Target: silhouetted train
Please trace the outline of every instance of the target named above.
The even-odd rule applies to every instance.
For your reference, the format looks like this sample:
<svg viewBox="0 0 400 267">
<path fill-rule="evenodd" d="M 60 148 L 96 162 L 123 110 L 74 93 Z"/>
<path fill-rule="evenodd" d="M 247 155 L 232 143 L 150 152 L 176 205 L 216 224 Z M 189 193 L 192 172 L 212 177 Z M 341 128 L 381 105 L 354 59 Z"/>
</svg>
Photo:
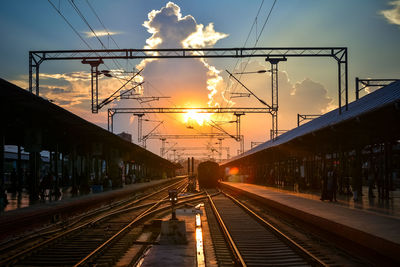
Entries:
<svg viewBox="0 0 400 267">
<path fill-rule="evenodd" d="M 216 187 L 218 183 L 218 179 L 220 178 L 220 171 L 219 164 L 215 162 L 209 161 L 205 161 L 207 162 L 203 162 L 198 165 L 198 181 L 200 188 L 211 188 Z"/>
</svg>

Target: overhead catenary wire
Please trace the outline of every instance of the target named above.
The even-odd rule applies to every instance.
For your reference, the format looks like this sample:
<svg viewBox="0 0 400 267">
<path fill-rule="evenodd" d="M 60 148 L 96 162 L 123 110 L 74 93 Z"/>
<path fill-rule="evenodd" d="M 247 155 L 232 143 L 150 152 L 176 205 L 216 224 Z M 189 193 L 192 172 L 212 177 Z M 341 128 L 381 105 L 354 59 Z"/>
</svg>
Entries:
<svg viewBox="0 0 400 267">
<path fill-rule="evenodd" d="M 108 38 L 110 38 L 118 49 L 121 49 L 117 42 L 116 41 L 110 33 L 108 29 L 103 22 L 98 14 L 95 10 L 94 7 L 90 4 L 89 0 L 86 0 L 86 2 L 90 9 L 93 13 L 106 32 L 108 36 Z M 128 64 L 133 68 L 134 68 L 133 64 L 128 60 L 127 59 Z"/>
<path fill-rule="evenodd" d="M 74 0 L 68 0 L 70 4 L 76 12 L 78 15 L 88 27 L 103 48 L 103 49 L 107 49 L 107 48 L 101 40 L 93 28 L 83 14 L 75 3 Z M 117 78 L 121 83 L 121 84 L 123 83 L 115 73 L 116 72 L 112 71 L 104 62 L 104 65 L 114 74 L 113 76 Z M 118 63 L 115 59 L 112 59 L 112 60 L 117 67 L 118 68 L 124 69 L 122 65 Z"/>
<path fill-rule="evenodd" d="M 86 0 L 86 2 L 89 7 L 94 14 L 98 20 L 99 22 L 107 33 L 108 36 L 113 42 L 118 49 L 120 49 L 119 45 L 117 43 L 110 33 L 107 28 L 104 24 L 95 10 L 88 0 Z"/>
<path fill-rule="evenodd" d="M 93 50 L 93 49 L 88 43 L 75 28 L 61 12 L 59 8 L 58 8 L 53 4 L 51 0 L 47 0 L 56 11 L 64 20 L 70 27 L 86 45 L 89 49 Z"/>
<path fill-rule="evenodd" d="M 58 9 L 51 0 L 47 0 L 56 11 L 64 20 L 78 36 L 87 47 L 91 50 L 94 50 L 91 46 L 82 36 L 76 29 L 62 13 L 59 7 Z M 93 28 L 92 27 L 86 19 L 82 13 L 76 5 L 73 0 L 69 0 L 70 5 L 71 5 L 79 16 L 85 23 L 97 39 L 103 48 L 105 49 L 107 48 L 97 35 Z M 126 84 L 121 80 L 125 80 L 115 75 L 114 75 L 118 80 L 121 84 Z M 118 62 L 114 60 L 115 65 L 119 68 L 125 69 L 121 66 L 118 66 Z M 111 68 L 105 63 L 103 64 L 112 72 Z M 100 19 L 96 12 L 96 16 L 98 17 L 99 21 Z M 103 22 L 100 23 L 105 27 Z M 114 39 L 112 40 L 116 43 Z M 139 104 L 142 106 L 141 102 Z M 93 10 L 95 13 L 94 9 Z M 116 45 L 119 47 L 117 44 Z"/>
<path fill-rule="evenodd" d="M 270 9 L 261 29 L 259 33 L 256 37 L 255 43 L 253 47 L 256 47 L 265 28 L 271 16 L 273 10 L 276 4 L 277 0 L 274 0 L 274 1 Z M 254 27 L 257 22 L 258 16 L 261 10 L 264 3 L 264 0 L 263 0 L 258 10 L 248 35 L 245 41 L 243 46 L 245 47 L 249 39 L 251 33 Z M 250 59 L 251 58 L 248 58 L 242 70 L 243 71 L 245 71 L 249 63 Z M 238 59 L 235 64 L 232 71 L 232 73 L 237 66 L 237 65 L 240 59 Z M 232 92 L 236 92 L 237 85 L 236 83 L 233 87 Z M 228 88 L 230 85 L 228 82 L 225 89 L 223 92 L 227 92 Z M 227 103 L 225 104 L 227 105 L 229 104 L 232 98 L 232 96 L 230 95 Z M 238 78 L 238 80 L 240 80 L 242 76 L 242 74 L 240 74 Z M 222 115 L 222 119 L 224 118 L 225 114 L 220 114 L 221 117 Z"/>
<path fill-rule="evenodd" d="M 108 37 L 113 41 L 117 48 L 121 48 L 119 46 L 106 27 L 93 7 L 88 0 L 86 0 L 86 2 L 89 7 L 94 14 L 98 20 L 99 22 L 107 33 Z M 148 84 L 160 93 L 161 96 L 164 96 L 161 92 L 148 82 L 146 83 Z M 93 30 L 94 29 L 91 29 L 97 39 L 98 37 Z M 158 114 L 151 114 L 153 115 L 158 119 L 159 119 L 157 115 Z M 152 107 L 152 105 L 148 103 L 146 103 L 147 106 Z M 177 105 L 173 103 L 174 102 L 167 100 L 175 106 Z M 140 106 L 144 106 L 142 105 L 144 104 L 139 102 Z M 165 125 L 163 124 L 162 125 L 165 129 Z M 130 63 L 129 60 L 128 62 Z M 172 116 L 167 116 L 170 117 Z M 132 66 L 133 68 L 133 65 Z"/>
<path fill-rule="evenodd" d="M 245 48 L 253 30 L 254 26 L 258 25 L 257 24 L 258 17 L 264 4 L 264 1 L 266 0 L 262 0 L 254 19 L 251 27 L 249 31 L 245 41 L 243 45 Z M 235 70 L 240 60 L 241 61 L 243 59 L 239 58 L 238 58 L 235 63 L 235 64 L 232 69 L 232 73 Z M 228 91 L 229 86 L 231 86 L 231 84 L 229 83 L 227 83 L 224 91 L 222 92 L 224 93 Z M 222 107 L 224 107 L 224 104 L 228 105 L 233 97 L 229 96 L 228 103 L 222 103 Z M 233 92 L 235 92 L 237 87 L 237 84 L 234 84 L 233 87 Z M 218 117 L 222 117 L 222 120 L 225 116 L 225 114 L 219 114 Z M 240 81 L 241 76 L 240 74 L 239 79 Z M 256 39 L 257 41 L 257 37 L 256 35 Z"/>
<path fill-rule="evenodd" d="M 102 47 L 106 49 L 107 48 L 106 46 L 84 15 L 73 0 L 69 0 L 69 2 L 79 16 L 89 28 L 93 35 L 99 42 Z M 59 8 L 56 7 L 51 0 L 47 0 L 56 11 L 65 21 L 71 28 L 74 32 L 90 50 L 94 50 L 93 49 L 89 43 L 76 29 L 72 24 L 64 15 Z M 104 27 L 107 32 L 108 35 L 116 45 L 118 47 L 119 47 L 117 43 L 108 30 L 105 26 L 100 17 L 95 11 L 92 5 L 91 6 L 88 0 L 86 0 L 90 8 L 93 12 L 99 21 L 102 26 Z M 115 76 L 121 83 L 122 85 L 121 77 Z M 114 62 L 118 67 L 118 62 Z M 110 69 L 111 72 L 112 70 L 105 64 L 106 67 Z M 259 13 L 261 9 L 260 5 L 260 9 L 258 13 Z M 123 69 L 122 65 L 120 69 Z M 150 106 L 152 105 L 148 104 L 146 105 Z"/>
<path fill-rule="evenodd" d="M 268 22 L 274 8 L 277 1 L 278 0 L 274 0 L 274 1 L 263 24 L 263 25 L 259 33 L 256 37 L 255 43 L 253 47 L 256 47 L 261 36 Z M 264 0 L 263 0 L 258 11 L 253 24 L 255 23 L 258 17 L 260 11 L 264 2 Z M 242 70 L 241 69 L 242 72 L 245 71 L 249 63 L 250 59 L 251 58 L 248 58 Z M 245 41 L 244 46 L 245 47 L 249 38 L 250 34 L 253 28 L 254 27 L 252 26 L 248 36 Z M 235 64 L 234 69 L 237 67 L 237 62 L 238 64 L 239 59 L 238 59 Z M 241 73 L 238 79 L 240 80 L 242 76 L 242 74 Z M 234 86 L 234 91 L 235 91 L 237 86 Z M 228 97 L 230 98 L 229 101 L 231 98 L 231 96 Z"/>
<path fill-rule="evenodd" d="M 94 50 L 90 44 L 85 40 L 79 32 L 72 24 L 62 13 L 59 7 L 58 9 L 51 0 L 47 0 L 54 9 L 62 18 L 73 31 L 82 41 L 90 50 Z M 123 83 L 123 81 L 117 76 L 115 76 L 119 81 L 122 85 Z M 112 69 L 105 63 L 104 64 L 108 69 Z M 74 7 L 74 3 L 71 2 L 71 0 L 69 0 L 71 5 Z M 81 11 L 75 11 L 78 12 L 78 16 L 80 12 Z M 101 41 L 99 42 L 103 45 L 104 45 Z M 87 20 L 83 18 L 85 22 Z M 75 7 L 74 9 L 76 10 Z"/>
</svg>

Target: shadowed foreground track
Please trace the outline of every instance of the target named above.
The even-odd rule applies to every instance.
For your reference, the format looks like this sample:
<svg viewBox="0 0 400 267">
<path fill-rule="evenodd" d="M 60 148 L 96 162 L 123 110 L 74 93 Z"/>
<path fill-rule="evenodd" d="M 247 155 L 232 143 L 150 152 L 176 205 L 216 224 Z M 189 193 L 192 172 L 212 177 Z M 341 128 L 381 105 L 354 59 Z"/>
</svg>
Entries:
<svg viewBox="0 0 400 267">
<path fill-rule="evenodd" d="M 113 266 L 117 261 L 142 233 L 144 222 L 160 213 L 170 209 L 170 205 L 167 199 L 168 195 L 167 189 L 171 187 L 171 185 L 161 190 L 142 198 L 112 210 L 105 215 L 101 215 L 90 221 L 72 229 L 66 229 L 45 241 L 40 242 L 31 247 L 13 254 L 13 251 L 8 251 L 9 257 L 3 258 L 0 265 L 5 266 L 84 266 L 96 264 L 104 264 L 104 266 Z M 192 196 L 183 197 L 181 203 L 206 197 L 204 195 L 196 194 Z M 181 191 L 186 187 L 187 183 L 185 181 L 173 184 L 173 186 Z"/>
<path fill-rule="evenodd" d="M 214 214 L 207 213 L 208 217 L 215 216 L 224 235 L 231 250 L 231 255 L 238 266 L 327 266 L 323 262 L 279 231 L 274 227 L 230 196 L 220 194 L 213 197 L 209 196 L 210 205 Z M 221 244 L 216 243 L 214 247 L 220 265 L 225 265 L 229 264 L 229 258 L 226 253 L 222 253 L 225 259 L 219 255 L 218 251 L 224 251 Z M 221 230 L 211 226 L 212 234 L 217 233 Z"/>
</svg>

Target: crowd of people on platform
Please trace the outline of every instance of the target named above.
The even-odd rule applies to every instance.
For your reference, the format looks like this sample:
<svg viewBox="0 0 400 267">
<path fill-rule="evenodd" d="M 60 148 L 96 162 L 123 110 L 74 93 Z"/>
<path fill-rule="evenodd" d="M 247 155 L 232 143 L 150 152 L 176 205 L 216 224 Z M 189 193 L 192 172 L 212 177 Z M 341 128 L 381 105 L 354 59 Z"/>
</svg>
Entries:
<svg viewBox="0 0 400 267">
<path fill-rule="evenodd" d="M 74 182 L 66 167 L 63 173 L 56 176 L 56 174 L 47 167 L 45 167 L 41 170 L 38 184 L 34 186 L 28 170 L 21 170 L 21 174 L 19 175 L 14 167 L 8 174 L 8 182 L 7 187 L 2 188 L 0 191 L 0 206 L 2 211 L 7 206 L 9 202 L 7 197 L 7 193 L 16 194 L 20 195 L 22 192 L 26 192 L 30 194 L 35 191 L 35 187 L 40 201 L 53 200 L 58 200 L 62 198 L 63 192 L 68 191 L 71 195 L 86 194 L 92 192 L 97 193 L 117 187 L 121 187 L 123 183 L 126 185 L 138 182 L 137 177 L 134 172 L 130 171 L 123 176 L 122 174 L 123 170 L 117 164 L 108 170 L 110 172 L 104 172 L 96 179 L 93 173 L 89 174 L 89 178 L 85 177 L 83 173 L 76 173 L 75 181 Z M 92 187 L 96 187 L 94 191 Z"/>
<path fill-rule="evenodd" d="M 358 201 L 363 195 L 362 186 L 368 186 L 368 198 L 372 199 L 376 197 L 373 189 L 377 189 L 378 197 L 380 199 L 388 198 L 388 192 L 391 187 L 390 183 L 383 178 L 383 173 L 378 164 L 376 164 L 373 160 L 369 160 L 362 163 L 361 174 L 354 164 L 349 172 L 350 176 L 342 177 L 340 192 L 342 194 L 352 195 L 354 201 Z M 326 174 L 322 176 L 321 196 L 321 200 L 337 201 L 336 197 L 339 189 L 338 176 L 338 167 L 334 164 L 327 167 Z M 360 175 L 362 176 L 359 178 L 355 178 Z"/>
</svg>

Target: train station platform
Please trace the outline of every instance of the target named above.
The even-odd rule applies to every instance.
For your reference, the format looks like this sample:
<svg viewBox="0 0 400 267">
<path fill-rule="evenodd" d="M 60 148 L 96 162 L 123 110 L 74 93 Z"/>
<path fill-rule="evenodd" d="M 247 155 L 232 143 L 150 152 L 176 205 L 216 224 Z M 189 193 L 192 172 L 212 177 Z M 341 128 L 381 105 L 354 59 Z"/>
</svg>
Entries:
<svg viewBox="0 0 400 267">
<path fill-rule="evenodd" d="M 400 206 L 395 210 L 392 205 L 389 209 L 383 205 L 382 207 L 374 205 L 358 205 L 363 202 L 354 204 L 352 198 L 344 199 L 338 199 L 338 202 L 321 201 L 318 195 L 295 193 L 270 187 L 244 183 L 225 182 L 221 182 L 221 186 L 238 192 L 263 203 L 274 209 L 278 210 L 288 215 L 299 219 L 307 224 L 332 234 L 344 240 L 348 240 L 355 244 L 369 249 L 378 256 L 383 256 L 395 261 L 400 262 L 400 219 L 399 212 Z M 396 197 L 393 201 L 400 201 Z"/>
<path fill-rule="evenodd" d="M 132 195 L 146 189 L 161 185 L 168 182 L 181 179 L 181 178 L 164 179 L 127 185 L 122 188 L 98 193 L 92 193 L 74 197 L 68 194 L 64 196 L 63 200 L 48 202 L 40 202 L 33 205 L 26 205 L 26 202 L 23 207 L 7 211 L 0 214 L 0 227 L 2 230 L 0 234 L 0 242 L 11 239 L 19 235 L 58 221 L 61 221 L 72 217 L 112 203 Z M 25 202 L 30 200 L 24 199 Z M 11 202 L 11 205 L 16 204 Z"/>
</svg>

